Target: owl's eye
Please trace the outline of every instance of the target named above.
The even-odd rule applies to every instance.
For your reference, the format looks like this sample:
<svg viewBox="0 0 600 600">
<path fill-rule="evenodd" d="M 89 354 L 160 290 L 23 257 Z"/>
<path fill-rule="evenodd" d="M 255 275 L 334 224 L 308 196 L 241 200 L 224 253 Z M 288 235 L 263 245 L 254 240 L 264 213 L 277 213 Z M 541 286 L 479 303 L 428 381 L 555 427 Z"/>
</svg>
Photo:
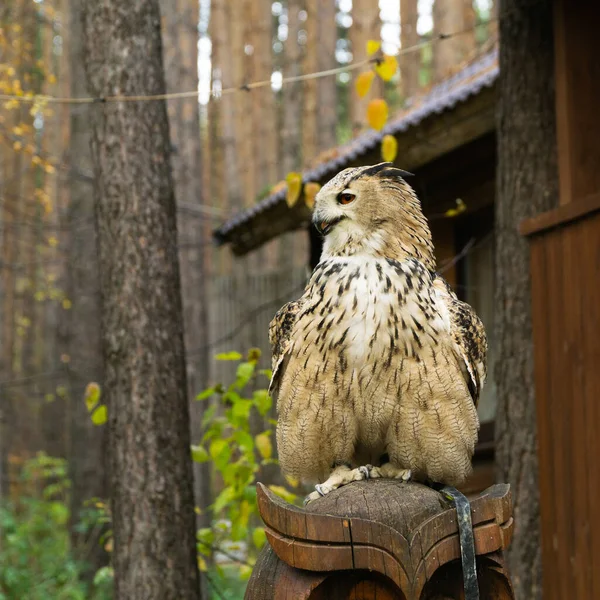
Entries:
<svg viewBox="0 0 600 600">
<path fill-rule="evenodd" d="M 338 195 L 338 203 L 344 205 L 346 205 L 350 203 L 355 199 L 355 195 L 351 193 L 347 192 L 343 192 Z"/>
</svg>

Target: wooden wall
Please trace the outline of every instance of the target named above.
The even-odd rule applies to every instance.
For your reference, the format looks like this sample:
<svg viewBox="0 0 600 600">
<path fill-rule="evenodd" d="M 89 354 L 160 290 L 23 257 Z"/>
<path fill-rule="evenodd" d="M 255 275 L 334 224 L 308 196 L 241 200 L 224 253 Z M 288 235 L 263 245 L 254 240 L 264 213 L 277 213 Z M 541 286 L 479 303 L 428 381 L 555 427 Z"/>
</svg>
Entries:
<svg viewBox="0 0 600 600">
<path fill-rule="evenodd" d="M 521 231 L 531 235 L 531 263 L 536 396 L 537 400 L 544 594 L 544 599 L 600 598 L 600 414 L 600 195 L 585 202 L 572 203 L 530 221 Z"/>
</svg>

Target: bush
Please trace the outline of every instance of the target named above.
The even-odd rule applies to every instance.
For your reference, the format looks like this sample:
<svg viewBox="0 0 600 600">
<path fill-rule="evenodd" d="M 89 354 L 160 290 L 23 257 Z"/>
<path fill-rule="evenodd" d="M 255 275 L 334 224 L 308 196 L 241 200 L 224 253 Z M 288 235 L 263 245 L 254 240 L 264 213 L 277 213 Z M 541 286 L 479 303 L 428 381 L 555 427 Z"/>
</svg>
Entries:
<svg viewBox="0 0 600 600">
<path fill-rule="evenodd" d="M 67 469 L 65 460 L 39 455 L 26 463 L 21 474 L 23 492 L 18 500 L 3 502 L 0 506 L 0 529 L 2 536 L 0 543 L 0 600 L 98 600 L 110 598 L 111 581 L 102 580 L 92 588 L 81 580 L 82 564 L 72 556 L 70 547 L 68 495 L 70 484 L 66 474 Z"/>
<path fill-rule="evenodd" d="M 192 458 L 198 462 L 211 462 L 223 485 L 210 509 L 212 513 L 212 526 L 198 531 L 197 536 L 200 569 L 207 570 L 207 559 L 218 558 L 227 563 L 229 571 L 236 570 L 242 580 L 249 577 L 258 552 L 267 540 L 259 518 L 256 499 L 256 478 L 261 469 L 269 465 L 278 464 L 274 454 L 274 434 L 276 421 L 269 418 L 272 401 L 265 386 L 271 377 L 271 370 L 257 370 L 260 353 L 259 349 L 251 349 L 245 361 L 240 353 L 232 352 L 218 355 L 216 359 L 238 362 L 234 382 L 226 388 L 222 385 L 216 385 L 198 395 L 197 400 L 217 399 L 205 411 L 202 426 L 203 436 L 199 445 L 192 446 Z M 297 502 L 298 496 L 289 490 L 298 484 L 288 479 L 288 487 L 271 485 L 271 489 L 289 502 Z M 251 423 L 253 412 L 256 417 L 253 422 L 259 421 L 265 424 L 264 429 L 257 433 L 252 431 Z M 218 568 L 222 561 L 215 561 L 222 578 L 224 572 Z"/>
</svg>

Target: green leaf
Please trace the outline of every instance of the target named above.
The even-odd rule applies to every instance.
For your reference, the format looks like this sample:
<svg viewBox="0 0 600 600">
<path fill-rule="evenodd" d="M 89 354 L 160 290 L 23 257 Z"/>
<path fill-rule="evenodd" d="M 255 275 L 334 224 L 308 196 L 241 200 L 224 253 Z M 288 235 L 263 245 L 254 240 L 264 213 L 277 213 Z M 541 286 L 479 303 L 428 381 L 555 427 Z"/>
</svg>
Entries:
<svg viewBox="0 0 600 600">
<path fill-rule="evenodd" d="M 203 391 L 196 396 L 196 400 L 201 401 L 209 398 L 217 392 L 216 387 L 211 387 Z"/>
<path fill-rule="evenodd" d="M 199 445 L 191 445 L 191 453 L 193 461 L 200 463 L 207 462 L 210 458 L 208 453 L 204 447 Z"/>
<path fill-rule="evenodd" d="M 239 364 L 236 373 L 236 386 L 240 389 L 244 388 L 252 377 L 254 373 L 255 365 L 250 362 L 247 362 Z"/>
<path fill-rule="evenodd" d="M 208 528 L 202 528 L 197 531 L 196 536 L 197 541 L 201 543 L 205 546 L 210 547 L 214 542 L 214 532 L 212 528 L 206 527 Z"/>
<path fill-rule="evenodd" d="M 216 355 L 216 360 L 227 361 L 233 361 L 240 360 L 244 357 L 238 352 L 233 351 L 231 352 L 221 353 Z"/>
<path fill-rule="evenodd" d="M 100 399 L 100 386 L 94 382 L 90 382 L 86 387 L 84 397 L 88 412 L 92 412 L 98 403 Z"/>
<path fill-rule="evenodd" d="M 238 444 L 240 448 L 244 453 L 248 454 L 253 452 L 254 446 L 254 440 L 252 436 L 248 433 L 241 430 L 235 432 L 233 437 Z"/>
<path fill-rule="evenodd" d="M 253 542 L 256 548 L 260 550 L 266 542 L 266 535 L 263 527 L 258 527 L 253 530 L 252 536 Z"/>
<path fill-rule="evenodd" d="M 231 455 L 231 450 L 227 441 L 220 439 L 216 439 L 211 442 L 209 449 L 209 453 L 218 469 L 224 470 L 229 462 Z"/>
<path fill-rule="evenodd" d="M 254 404 L 262 417 L 268 413 L 272 406 L 272 400 L 268 393 L 268 391 L 264 389 L 254 391 L 253 396 L 253 400 Z"/>
<path fill-rule="evenodd" d="M 242 565 L 240 568 L 239 573 L 240 579 L 243 581 L 248 581 L 252 573 L 252 567 L 248 565 Z"/>
<path fill-rule="evenodd" d="M 201 424 L 204 429 L 212 420 L 216 411 L 216 405 L 211 406 L 205 410 Z"/>
<path fill-rule="evenodd" d="M 271 369 L 261 369 L 259 372 L 259 374 L 263 375 L 269 380 L 273 379 L 272 378 L 272 374 L 273 374 Z"/>
<path fill-rule="evenodd" d="M 245 423 L 249 419 L 250 413 L 253 403 L 251 400 L 240 399 L 233 404 L 232 411 L 232 418 L 239 422 Z"/>
<path fill-rule="evenodd" d="M 105 424 L 107 420 L 107 409 L 106 405 L 102 405 L 98 406 L 91 416 L 91 419 L 94 424 L 98 426 Z"/>
<path fill-rule="evenodd" d="M 219 513 L 231 502 L 235 499 L 235 492 L 233 487 L 229 486 L 224 488 L 218 496 L 213 504 L 213 510 L 215 514 Z"/>
</svg>

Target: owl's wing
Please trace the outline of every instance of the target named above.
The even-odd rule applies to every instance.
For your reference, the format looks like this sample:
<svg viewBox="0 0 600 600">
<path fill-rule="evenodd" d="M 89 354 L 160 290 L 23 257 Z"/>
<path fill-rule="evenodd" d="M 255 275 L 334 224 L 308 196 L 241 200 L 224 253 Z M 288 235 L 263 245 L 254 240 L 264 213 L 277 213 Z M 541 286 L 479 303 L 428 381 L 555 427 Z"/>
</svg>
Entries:
<svg viewBox="0 0 600 600">
<path fill-rule="evenodd" d="M 464 363 L 462 367 L 473 400 L 476 406 L 486 378 L 487 338 L 483 324 L 471 306 L 459 300 L 454 292 L 445 280 L 436 274 L 434 285 L 438 290 L 449 311 L 450 319 L 450 331 L 458 354 Z"/>
<path fill-rule="evenodd" d="M 285 304 L 276 314 L 272 320 L 269 327 L 269 339 L 272 351 L 272 376 L 269 388 L 269 394 L 276 390 L 281 372 L 283 369 L 283 362 L 291 346 L 291 337 L 294 325 L 302 304 L 302 298 Z"/>
</svg>

